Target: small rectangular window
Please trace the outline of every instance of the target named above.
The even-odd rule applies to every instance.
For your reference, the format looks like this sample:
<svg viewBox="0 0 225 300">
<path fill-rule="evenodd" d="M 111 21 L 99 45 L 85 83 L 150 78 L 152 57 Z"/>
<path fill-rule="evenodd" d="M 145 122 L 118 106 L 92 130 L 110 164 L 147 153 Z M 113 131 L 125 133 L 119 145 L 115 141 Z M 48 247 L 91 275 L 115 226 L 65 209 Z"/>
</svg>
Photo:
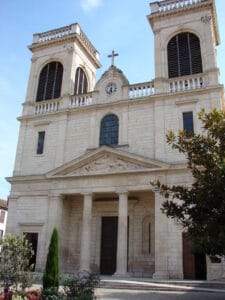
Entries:
<svg viewBox="0 0 225 300">
<path fill-rule="evenodd" d="M 44 150 L 44 145 L 45 135 L 45 131 L 40 131 L 42 132 L 38 132 L 38 137 L 37 150 L 37 154 L 43 154 Z"/>
<path fill-rule="evenodd" d="M 184 112 L 183 115 L 183 129 L 187 135 L 192 135 L 194 132 L 193 114 L 193 112 Z"/>
</svg>

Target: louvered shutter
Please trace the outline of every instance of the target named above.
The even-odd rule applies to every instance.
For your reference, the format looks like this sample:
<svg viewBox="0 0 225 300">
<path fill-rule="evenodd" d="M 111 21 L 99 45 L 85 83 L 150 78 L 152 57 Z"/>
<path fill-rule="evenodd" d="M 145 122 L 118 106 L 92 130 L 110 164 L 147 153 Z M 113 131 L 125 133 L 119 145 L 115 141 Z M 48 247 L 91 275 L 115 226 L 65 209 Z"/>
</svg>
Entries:
<svg viewBox="0 0 225 300">
<path fill-rule="evenodd" d="M 42 70 L 39 77 L 39 81 L 36 100 L 38 102 L 44 100 L 45 88 L 47 81 L 48 65 L 46 65 Z"/>
<path fill-rule="evenodd" d="M 182 33 L 178 35 L 178 39 L 179 55 L 179 60 L 180 72 L 179 76 L 191 75 L 190 60 L 190 54 L 188 42 L 188 34 L 186 33 Z"/>
<path fill-rule="evenodd" d="M 177 77 L 179 76 L 178 63 L 178 51 L 177 40 L 177 36 L 175 36 L 175 37 L 171 39 L 168 45 L 168 52 L 167 50 L 168 56 L 168 64 L 169 74 L 169 78 Z"/>
<path fill-rule="evenodd" d="M 202 63 L 200 43 L 199 38 L 195 35 L 191 33 L 185 32 L 186 33 L 181 33 L 172 38 L 168 44 L 167 50 L 168 60 L 168 72 L 169 78 L 195 74 L 202 73 Z"/>
<path fill-rule="evenodd" d="M 202 59 L 201 54 L 200 43 L 199 39 L 196 35 L 192 34 L 189 34 L 190 46 L 191 56 L 192 74 L 201 73 L 203 72 L 202 67 Z"/>
<path fill-rule="evenodd" d="M 75 95 L 79 94 L 83 94 L 87 93 L 87 89 L 88 85 L 87 77 L 83 69 L 79 67 L 78 69 L 77 67 L 75 78 L 75 84 L 74 91 Z"/>
<path fill-rule="evenodd" d="M 61 95 L 61 90 L 63 75 L 63 67 L 61 63 L 57 63 L 57 68 L 55 78 L 55 82 L 53 98 L 55 98 L 55 99 L 60 97 Z"/>
<path fill-rule="evenodd" d="M 36 101 L 40 101 L 59 98 L 61 94 L 61 89 L 63 73 L 63 67 L 61 63 L 57 62 L 51 62 L 44 67 L 40 74 L 38 88 L 37 94 Z"/>
</svg>

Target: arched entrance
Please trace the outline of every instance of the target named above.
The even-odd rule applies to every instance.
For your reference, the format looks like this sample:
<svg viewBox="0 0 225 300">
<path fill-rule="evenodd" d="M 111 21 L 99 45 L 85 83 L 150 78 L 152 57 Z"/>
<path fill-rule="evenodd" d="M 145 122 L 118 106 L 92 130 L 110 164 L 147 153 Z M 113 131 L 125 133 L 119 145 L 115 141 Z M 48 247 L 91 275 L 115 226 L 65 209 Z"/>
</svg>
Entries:
<svg viewBox="0 0 225 300">
<path fill-rule="evenodd" d="M 192 243 L 187 233 L 183 233 L 183 269 L 184 279 L 199 280 L 206 280 L 207 278 L 207 270 L 206 259 L 206 255 L 202 253 L 193 253 L 192 244 Z"/>
</svg>

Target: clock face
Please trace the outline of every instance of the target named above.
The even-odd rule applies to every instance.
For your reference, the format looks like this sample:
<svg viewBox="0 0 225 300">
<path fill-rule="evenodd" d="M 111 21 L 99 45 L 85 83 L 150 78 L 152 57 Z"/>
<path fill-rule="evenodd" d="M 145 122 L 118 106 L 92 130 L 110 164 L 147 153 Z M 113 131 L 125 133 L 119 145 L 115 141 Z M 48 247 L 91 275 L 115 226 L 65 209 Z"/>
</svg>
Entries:
<svg viewBox="0 0 225 300">
<path fill-rule="evenodd" d="M 109 83 L 106 87 L 105 89 L 107 94 L 110 95 L 111 95 L 117 91 L 117 85 L 114 83 Z"/>
</svg>

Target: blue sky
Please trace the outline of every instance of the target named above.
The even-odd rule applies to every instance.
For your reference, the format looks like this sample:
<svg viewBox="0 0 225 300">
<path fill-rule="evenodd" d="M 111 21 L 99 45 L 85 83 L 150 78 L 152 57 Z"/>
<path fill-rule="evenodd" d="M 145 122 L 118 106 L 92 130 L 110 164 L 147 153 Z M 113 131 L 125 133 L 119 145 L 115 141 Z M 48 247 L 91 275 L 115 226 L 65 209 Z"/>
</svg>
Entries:
<svg viewBox="0 0 225 300">
<path fill-rule="evenodd" d="M 25 96 L 29 72 L 31 54 L 26 46 L 32 42 L 32 33 L 44 31 L 76 22 L 79 22 L 82 28 L 99 51 L 101 56 L 102 68 L 98 73 L 98 77 L 109 66 L 110 62 L 107 56 L 113 48 L 121 54 L 115 63 L 123 70 L 130 82 L 143 82 L 154 78 L 154 62 L 153 35 L 147 21 L 146 16 L 149 12 L 149 1 L 145 0 L 26 0 L 0 0 L 0 34 L 1 38 L 0 57 L 0 132 L 2 140 L 0 147 L 0 197 L 6 198 L 9 192 L 10 187 L 4 178 L 12 175 L 14 161 L 18 135 L 19 122 L 15 119 L 20 115 Z M 221 82 L 225 83 L 225 65 L 224 61 L 225 49 L 225 0 L 216 0 L 221 40 L 221 44 L 218 48 L 218 64 L 221 70 Z"/>
</svg>

